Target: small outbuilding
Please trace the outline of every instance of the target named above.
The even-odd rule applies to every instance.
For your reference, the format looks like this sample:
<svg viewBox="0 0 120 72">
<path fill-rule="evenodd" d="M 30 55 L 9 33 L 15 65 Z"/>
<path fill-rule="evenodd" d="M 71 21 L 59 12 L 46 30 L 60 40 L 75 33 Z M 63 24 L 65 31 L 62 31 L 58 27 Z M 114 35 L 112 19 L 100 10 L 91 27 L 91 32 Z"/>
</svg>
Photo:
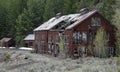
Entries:
<svg viewBox="0 0 120 72">
<path fill-rule="evenodd" d="M 12 38 L 2 38 L 0 41 L 0 46 L 9 47 L 14 47 L 15 45 L 15 40 Z"/>
<path fill-rule="evenodd" d="M 34 41 L 35 42 L 34 34 L 30 34 L 24 38 L 25 47 L 28 47 L 33 48 L 35 45 Z"/>
</svg>

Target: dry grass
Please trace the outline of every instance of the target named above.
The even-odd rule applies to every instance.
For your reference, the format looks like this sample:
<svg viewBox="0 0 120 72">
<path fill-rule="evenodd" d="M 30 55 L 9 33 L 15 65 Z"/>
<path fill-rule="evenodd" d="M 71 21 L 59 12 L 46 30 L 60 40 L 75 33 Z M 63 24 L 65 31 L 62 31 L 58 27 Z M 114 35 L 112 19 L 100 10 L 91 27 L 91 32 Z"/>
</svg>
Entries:
<svg viewBox="0 0 120 72">
<path fill-rule="evenodd" d="M 70 59 L 71 58 L 63 59 L 55 58 L 55 57 L 47 55 L 33 54 L 35 53 L 31 54 L 30 52 L 20 51 L 15 51 L 17 50 L 13 51 L 14 50 L 10 51 L 9 52 L 10 56 L 10 60 L 7 62 L 0 62 L 0 72 L 118 72 L 118 68 L 120 70 L 119 65 L 120 67 L 120 60 L 117 59 L 120 59 L 120 58 L 107 59 L 93 58 L 92 57 L 82 58 L 74 60 Z M 0 52 L 1 53 L 5 53 L 6 50 L 2 51 L 1 49 Z M 117 65 L 116 63 L 117 61 Z M 118 67 L 117 66 L 118 64 Z"/>
<path fill-rule="evenodd" d="M 120 56 L 118 57 L 113 57 L 112 59 L 116 61 L 116 65 L 117 65 L 118 72 L 120 72 Z"/>
</svg>

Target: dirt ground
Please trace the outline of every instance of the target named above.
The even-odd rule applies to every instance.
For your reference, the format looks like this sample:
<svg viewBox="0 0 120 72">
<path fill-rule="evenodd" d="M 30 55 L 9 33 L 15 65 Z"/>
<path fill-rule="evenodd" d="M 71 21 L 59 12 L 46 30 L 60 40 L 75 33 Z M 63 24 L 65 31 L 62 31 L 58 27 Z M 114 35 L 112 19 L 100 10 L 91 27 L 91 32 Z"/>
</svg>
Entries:
<svg viewBox="0 0 120 72">
<path fill-rule="evenodd" d="M 71 58 L 63 59 L 62 59 L 54 57 L 47 55 L 43 55 L 31 53 L 31 52 L 26 50 L 25 52 L 25 50 L 11 49 L 0 49 L 0 72 L 118 72 L 116 60 L 114 60 L 110 58 L 106 59 L 94 58 L 93 57 L 81 58 L 75 60 L 69 59 Z M 5 61 L 6 56 L 7 54 L 10 58 L 7 57 L 8 60 Z"/>
</svg>

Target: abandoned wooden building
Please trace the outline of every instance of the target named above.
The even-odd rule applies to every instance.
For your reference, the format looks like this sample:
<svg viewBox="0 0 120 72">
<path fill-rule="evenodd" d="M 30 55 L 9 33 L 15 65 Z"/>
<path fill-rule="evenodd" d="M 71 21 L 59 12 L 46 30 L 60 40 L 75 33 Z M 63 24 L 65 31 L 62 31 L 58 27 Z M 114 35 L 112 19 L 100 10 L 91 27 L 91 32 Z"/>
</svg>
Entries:
<svg viewBox="0 0 120 72">
<path fill-rule="evenodd" d="M 35 41 L 34 34 L 31 34 L 27 35 L 24 39 L 24 43 L 26 48 L 27 47 L 34 48 L 35 44 Z"/>
<path fill-rule="evenodd" d="M 60 40 L 60 39 L 63 35 L 65 39 L 64 46 L 64 48 L 68 50 L 69 51 L 67 51 L 70 57 L 75 56 L 81 56 L 80 53 L 78 55 L 78 49 L 80 46 L 84 46 L 83 52 L 87 55 L 90 55 L 90 52 L 88 46 L 89 43 L 92 42 L 95 37 L 96 33 L 98 29 L 98 28 L 103 27 L 107 33 L 108 35 L 109 43 L 108 41 L 109 46 L 109 50 L 113 50 L 108 52 L 111 54 L 115 54 L 115 46 L 114 41 L 115 43 L 115 37 L 114 32 L 115 34 L 114 27 L 114 26 L 107 21 L 97 10 L 90 10 L 92 11 L 86 10 L 81 10 L 81 12 L 77 14 L 61 15 L 61 13 L 56 14 L 56 16 L 50 19 L 35 29 L 34 28 L 35 40 L 35 48 L 36 48 L 38 53 L 52 54 L 55 53 L 55 49 L 56 51 L 57 49 L 59 54 L 59 48 L 58 44 Z"/>
<path fill-rule="evenodd" d="M 0 41 L 0 46 L 3 47 L 15 47 L 15 43 L 16 43 L 14 39 L 12 38 L 2 38 Z"/>
</svg>

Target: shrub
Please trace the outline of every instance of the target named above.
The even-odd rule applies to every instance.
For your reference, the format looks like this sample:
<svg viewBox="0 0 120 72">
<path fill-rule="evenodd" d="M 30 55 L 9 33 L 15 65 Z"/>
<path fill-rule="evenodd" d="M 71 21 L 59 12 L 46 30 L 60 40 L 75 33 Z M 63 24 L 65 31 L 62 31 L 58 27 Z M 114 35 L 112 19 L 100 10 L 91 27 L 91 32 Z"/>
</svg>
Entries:
<svg viewBox="0 0 120 72">
<path fill-rule="evenodd" d="M 116 29 L 116 50 L 117 48 L 116 52 L 117 50 L 117 55 L 120 55 L 120 10 L 119 5 L 118 7 L 115 11 L 115 15 L 114 13 L 112 23 L 115 25 Z M 119 4 L 120 2 L 119 0 L 115 0 L 117 1 L 117 4 Z M 116 4 L 116 6 L 117 6 L 117 5 Z"/>
<path fill-rule="evenodd" d="M 98 29 L 97 34 L 95 37 L 94 43 L 95 47 L 94 48 L 94 52 L 95 56 L 102 57 L 107 57 L 107 43 L 108 41 L 106 37 L 107 37 L 107 36 L 105 31 L 102 27 Z"/>
<path fill-rule="evenodd" d="M 4 57 L 4 61 L 9 61 L 11 56 L 9 55 L 11 54 L 6 53 Z"/>
</svg>

